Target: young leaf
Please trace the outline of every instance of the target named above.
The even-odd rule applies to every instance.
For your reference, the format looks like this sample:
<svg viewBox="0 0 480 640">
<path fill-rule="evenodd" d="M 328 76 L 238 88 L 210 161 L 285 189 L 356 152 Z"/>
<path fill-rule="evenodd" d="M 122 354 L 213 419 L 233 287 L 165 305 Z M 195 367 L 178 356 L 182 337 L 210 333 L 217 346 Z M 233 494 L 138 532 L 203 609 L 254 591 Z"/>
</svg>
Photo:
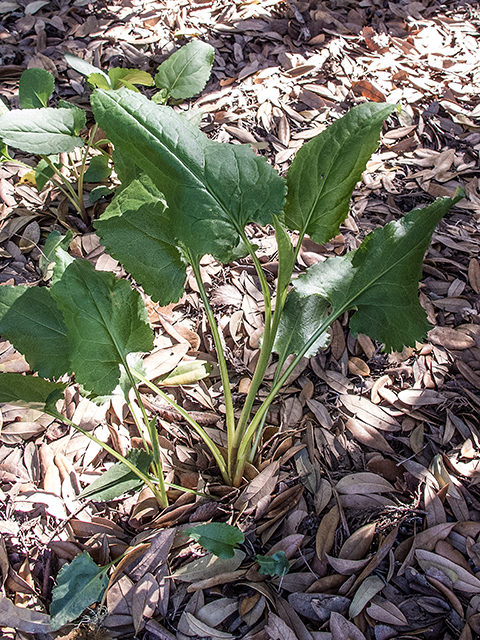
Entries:
<svg viewBox="0 0 480 640">
<path fill-rule="evenodd" d="M 215 54 L 213 47 L 201 41 L 194 40 L 173 53 L 166 61 L 161 64 L 155 77 L 155 85 L 160 89 L 166 89 L 169 95 L 175 99 L 185 99 L 193 96 L 201 92 L 205 86 L 210 76 Z"/>
<path fill-rule="evenodd" d="M 69 245 L 73 238 L 73 234 L 71 230 L 68 230 L 64 236 L 58 231 L 54 229 L 48 236 L 45 242 L 39 264 L 40 268 L 45 280 L 49 280 L 51 278 L 53 267 L 57 260 L 57 249 L 61 248 L 67 252 Z"/>
<path fill-rule="evenodd" d="M 126 280 L 118 280 L 112 273 L 96 271 L 87 260 L 76 260 L 65 269 L 61 279 L 51 286 L 51 293 L 63 313 L 68 332 L 72 366 L 77 381 L 87 389 L 100 396 L 110 394 L 119 382 L 121 364 L 126 368 L 126 355 L 131 352 L 151 350 L 153 342 L 153 333 L 148 323 L 147 313 L 140 295 L 132 289 Z"/>
<path fill-rule="evenodd" d="M 119 67 L 110 68 L 108 73 L 113 89 L 118 89 L 123 86 L 126 86 L 131 89 L 136 90 L 134 85 L 152 86 L 153 80 L 150 74 L 145 71 L 134 69 L 126 69 Z"/>
<path fill-rule="evenodd" d="M 278 367 L 282 366 L 288 356 L 292 354 L 299 354 L 319 327 L 328 320 L 328 301 L 318 295 L 303 297 L 296 291 L 292 290 L 287 297 L 273 349 L 279 356 Z M 304 356 L 309 357 L 315 355 L 319 349 L 328 345 L 329 339 L 328 333 L 324 332 L 306 352 Z"/>
<path fill-rule="evenodd" d="M 102 216 L 94 223 L 102 243 L 110 254 L 124 265 L 126 269 L 153 299 L 163 305 L 176 301 L 182 296 L 186 274 L 186 265 L 182 258 L 170 226 L 171 226 L 163 196 L 148 177 L 144 173 L 140 179 L 135 179 L 115 197 Z"/>
<path fill-rule="evenodd" d="M 37 372 L 45 378 L 57 378 L 71 371 L 69 354 L 70 350 L 67 335 L 67 331 L 62 314 L 47 288 L 42 287 L 10 286 L 2 286 L 0 290 L 0 333 L 2 337 L 10 341 L 18 351 L 24 355 L 32 370 Z"/>
<path fill-rule="evenodd" d="M 213 365 L 210 363 L 205 361 L 197 360 L 197 361 L 181 364 L 178 366 L 166 376 L 157 381 L 157 384 L 161 386 L 169 386 L 188 385 L 205 378 L 209 376 L 213 369 Z"/>
<path fill-rule="evenodd" d="M 19 85 L 19 98 L 22 109 L 32 109 L 46 107 L 48 99 L 54 91 L 55 83 L 53 74 L 44 69 L 38 68 L 25 69 L 20 78 Z"/>
<path fill-rule="evenodd" d="M 424 339 L 430 327 L 425 313 L 418 300 L 418 286 L 423 258 L 431 240 L 432 234 L 437 224 L 450 208 L 464 196 L 460 192 L 453 198 L 439 198 L 428 207 L 414 210 L 400 220 L 391 222 L 369 234 L 358 249 L 342 257 L 329 258 L 325 262 L 314 265 L 295 281 L 295 289 L 302 296 L 317 294 L 328 299 L 331 305 L 331 314 L 335 317 L 350 309 L 356 309 L 349 326 L 354 334 L 363 333 L 384 343 L 386 350 L 401 350 L 404 345 L 412 345 Z"/>
<path fill-rule="evenodd" d="M 103 71 L 99 68 L 92 65 L 81 58 L 69 53 L 65 53 L 64 56 L 67 63 L 76 71 L 87 77 L 92 74 L 97 73 L 103 75 L 107 81 L 107 82 L 110 87 L 109 79 L 108 75 Z"/>
<path fill-rule="evenodd" d="M 44 108 L 40 109 L 16 110 L 0 116 L 0 137 L 4 143 L 28 153 L 48 155 L 65 152 L 70 152 L 77 147 L 83 146 L 84 142 L 78 135 L 78 119 L 73 110 L 65 108 Z"/>
<path fill-rule="evenodd" d="M 290 567 L 290 564 L 284 551 L 279 551 L 269 556 L 264 556 L 257 554 L 256 559 L 260 566 L 258 574 L 265 575 L 276 576 L 274 575 L 282 576 L 287 573 Z"/>
<path fill-rule="evenodd" d="M 35 169 L 35 184 L 38 190 L 41 191 L 45 185 L 53 176 L 55 172 L 53 168 L 48 164 L 46 160 L 42 159 L 37 165 Z M 59 156 L 55 155 L 50 158 L 56 167 L 60 169 L 62 165 L 58 164 L 58 157 Z"/>
<path fill-rule="evenodd" d="M 50 610 L 52 631 L 56 631 L 67 623 L 72 621 L 79 617 L 87 607 L 100 600 L 108 584 L 107 568 L 97 566 L 88 553 L 85 552 L 75 557 L 70 564 L 63 567 L 57 577 L 57 584 L 53 589 Z"/>
<path fill-rule="evenodd" d="M 91 73 L 87 78 L 88 84 L 93 87 L 100 88 L 106 90 L 111 90 L 112 88 L 111 83 L 109 77 L 102 73 Z"/>
<path fill-rule="evenodd" d="M 237 255 L 244 226 L 250 221 L 265 224 L 271 223 L 273 214 L 279 215 L 282 208 L 284 195 L 284 181 L 266 161 L 244 146 L 222 144 L 211 140 L 183 117 L 170 108 L 154 104 L 143 96 L 125 89 L 114 92 L 95 90 L 91 100 L 96 119 L 110 140 L 148 175 L 165 196 L 177 239 L 198 256 L 210 253 L 225 263 Z"/>
<path fill-rule="evenodd" d="M 185 530 L 184 533 L 192 538 L 208 551 L 223 559 L 234 558 L 236 545 L 243 543 L 245 538 L 244 534 L 236 527 L 223 523 L 209 523 L 207 524 L 199 525 Z"/>
<path fill-rule="evenodd" d="M 144 482 L 128 468 L 124 463 L 119 461 L 111 467 L 83 491 L 79 497 L 83 499 L 91 499 L 101 501 L 108 501 L 117 498 L 130 491 L 142 489 Z M 131 449 L 126 458 L 142 472 L 147 474 L 154 456 L 147 454 L 144 449 Z"/>
<path fill-rule="evenodd" d="M 44 412 L 48 405 L 59 399 L 63 396 L 63 392 L 67 385 L 58 383 L 51 382 L 39 377 L 14 373 L 0 373 L 0 402 L 33 409 Z"/>
<path fill-rule="evenodd" d="M 84 175 L 84 182 L 90 182 L 95 183 L 107 180 L 111 173 L 111 169 L 109 166 L 109 157 L 102 155 L 92 156 L 88 168 Z"/>
<path fill-rule="evenodd" d="M 288 228 L 309 234 L 313 241 L 322 244 L 328 241 L 338 233 L 339 227 L 348 214 L 350 200 L 355 184 L 359 181 L 368 161 L 378 145 L 379 137 L 383 122 L 396 107 L 392 105 L 372 103 L 366 103 L 352 108 L 347 114 L 330 125 L 327 129 L 307 143 L 299 150 L 287 174 L 288 195 L 285 210 L 285 222 Z"/>
</svg>

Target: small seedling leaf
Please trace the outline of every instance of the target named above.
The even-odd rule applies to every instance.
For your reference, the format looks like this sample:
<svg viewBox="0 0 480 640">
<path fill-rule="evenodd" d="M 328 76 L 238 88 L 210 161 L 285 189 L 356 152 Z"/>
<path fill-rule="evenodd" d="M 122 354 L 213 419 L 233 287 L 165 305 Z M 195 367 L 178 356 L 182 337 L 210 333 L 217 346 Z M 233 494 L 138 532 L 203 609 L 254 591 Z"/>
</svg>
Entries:
<svg viewBox="0 0 480 640">
<path fill-rule="evenodd" d="M 218 557 L 224 559 L 228 559 L 233 557 L 235 553 L 235 546 L 244 542 L 245 536 L 238 528 L 224 523 L 209 523 L 186 529 L 184 533 L 192 538 L 208 551 Z"/>
<path fill-rule="evenodd" d="M 69 53 L 65 53 L 64 56 L 67 63 L 76 71 L 87 77 L 92 74 L 97 73 L 103 75 L 107 80 L 109 80 L 108 76 L 105 72 L 91 64 L 80 58 L 74 55 Z"/>
<path fill-rule="evenodd" d="M 88 168 L 84 175 L 84 181 L 87 182 L 96 183 L 101 182 L 108 179 L 111 173 L 111 169 L 109 166 L 109 157 L 102 155 L 92 156 Z"/>
<path fill-rule="evenodd" d="M 145 71 L 134 69 L 126 69 L 119 67 L 112 67 L 108 73 L 113 89 L 118 89 L 124 85 L 131 89 L 134 85 L 153 86 L 153 80 L 150 74 Z"/>
<path fill-rule="evenodd" d="M 83 499 L 91 499 L 101 501 L 108 501 L 117 498 L 130 491 L 140 490 L 145 483 L 127 467 L 123 462 L 119 461 L 111 467 L 83 491 L 79 497 Z M 131 449 L 126 458 L 143 473 L 147 474 L 153 457 L 147 453 L 142 449 Z"/>
<path fill-rule="evenodd" d="M 0 376 L 0 402 L 42 411 L 54 401 L 63 395 L 63 391 L 67 385 L 48 381 L 36 376 L 27 376 L 17 373 L 2 373 Z"/>
<path fill-rule="evenodd" d="M 25 70 L 20 77 L 19 86 L 19 98 L 22 109 L 33 109 L 46 107 L 48 99 L 53 93 L 55 86 L 54 76 L 47 70 L 39 68 L 31 68 Z"/>
<path fill-rule="evenodd" d="M 52 631 L 56 631 L 66 624 L 78 618 L 86 608 L 101 599 L 108 584 L 107 568 L 97 566 L 88 553 L 84 552 L 76 557 L 70 564 L 63 567 L 58 575 L 57 583 L 52 592 L 52 601 L 50 609 Z"/>
<path fill-rule="evenodd" d="M 175 99 L 185 99 L 193 96 L 201 92 L 209 79 L 214 59 L 215 50 L 209 45 L 201 41 L 195 40 L 182 47 L 170 56 L 166 61 L 161 64 L 155 77 L 155 84 L 158 88 L 167 90 L 169 96 Z"/>
<path fill-rule="evenodd" d="M 58 259 L 56 250 L 60 248 L 67 252 L 70 243 L 73 238 L 73 234 L 71 230 L 68 230 L 64 236 L 57 230 L 53 230 L 48 236 L 43 247 L 39 265 L 45 280 L 49 280 L 51 277 L 51 272 L 55 263 L 56 263 Z"/>
<path fill-rule="evenodd" d="M 71 361 L 77 382 L 83 385 L 89 391 L 101 396 L 110 394 L 117 385 L 120 377 L 120 363 L 126 368 L 126 354 L 133 352 L 149 352 L 153 344 L 153 334 L 149 325 L 145 306 L 139 294 L 133 290 L 127 280 L 118 280 L 113 273 L 97 271 L 87 260 L 76 260 L 67 266 L 61 278 L 51 286 L 52 294 L 63 314 L 67 328 L 71 353 Z"/>
<path fill-rule="evenodd" d="M 279 551 L 269 556 L 265 556 L 257 554 L 256 559 L 260 566 L 259 571 L 260 575 L 267 575 L 274 576 L 276 575 L 281 576 L 287 573 L 290 567 L 290 564 L 284 551 Z"/>
<path fill-rule="evenodd" d="M 73 110 L 65 108 L 43 108 L 39 109 L 15 110 L 0 116 L 0 137 L 4 143 L 28 153 L 48 155 L 72 151 L 77 147 L 83 146 L 84 142 L 78 135 L 78 123 L 77 118 Z"/>
<path fill-rule="evenodd" d="M 209 376 L 213 369 L 213 365 L 209 362 L 197 360 L 193 362 L 181 364 L 177 367 L 165 377 L 156 382 L 161 386 L 167 386 L 190 385 Z"/>
</svg>

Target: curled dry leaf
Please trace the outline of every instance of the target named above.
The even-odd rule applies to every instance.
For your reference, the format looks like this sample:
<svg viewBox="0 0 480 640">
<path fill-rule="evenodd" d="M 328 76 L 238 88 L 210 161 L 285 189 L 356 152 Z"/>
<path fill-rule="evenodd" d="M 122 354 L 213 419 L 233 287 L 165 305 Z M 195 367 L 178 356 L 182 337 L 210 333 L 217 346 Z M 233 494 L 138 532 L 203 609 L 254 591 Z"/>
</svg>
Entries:
<svg viewBox="0 0 480 640">
<path fill-rule="evenodd" d="M 480 390 L 480 376 L 472 370 L 470 366 L 458 359 L 455 362 L 455 363 L 458 370 L 463 377 L 475 387 Z"/>
<path fill-rule="evenodd" d="M 50 617 L 46 614 L 21 607 L 17 607 L 6 597 L 0 595 L 0 626 L 12 628 L 19 632 L 29 634 L 48 634 L 50 631 Z"/>
<path fill-rule="evenodd" d="M 374 427 L 356 418 L 348 418 L 345 424 L 346 427 L 356 440 L 368 447 L 386 453 L 394 454 L 394 451 L 382 434 L 377 431 Z"/>
<path fill-rule="evenodd" d="M 468 349 L 475 345 L 475 340 L 467 334 L 450 327 L 442 326 L 436 326 L 428 332 L 428 337 L 431 342 L 437 345 L 442 346 L 447 349 L 456 350 L 461 350 Z"/>
<path fill-rule="evenodd" d="M 339 558 L 354 560 L 361 560 L 368 551 L 372 543 L 376 528 L 376 523 L 369 523 L 358 529 L 345 541 L 340 550 L 339 554 Z"/>
<path fill-rule="evenodd" d="M 351 474 L 340 479 L 336 486 L 336 490 L 342 494 L 371 494 L 389 492 L 394 492 L 395 490 L 393 486 L 386 480 L 377 474 L 366 472 L 361 473 Z"/>
<path fill-rule="evenodd" d="M 332 640 L 365 640 L 365 636 L 353 623 L 349 621 L 343 616 L 337 612 L 333 611 L 330 617 L 330 628 Z"/>
<path fill-rule="evenodd" d="M 236 599 L 228 598 L 221 598 L 210 603 L 202 607 L 197 613 L 197 618 L 202 622 L 212 627 L 215 627 L 222 623 L 226 618 L 238 610 L 238 602 Z"/>
<path fill-rule="evenodd" d="M 390 625 L 408 625 L 408 622 L 405 616 L 397 606 L 391 602 L 383 598 L 376 596 L 366 611 L 367 614 L 375 620 Z"/>
<path fill-rule="evenodd" d="M 136 584 L 133 590 L 132 599 L 132 614 L 134 626 L 137 634 L 144 624 L 144 619 L 153 617 L 159 597 L 159 586 L 157 581 L 151 573 L 146 573 Z"/>
<path fill-rule="evenodd" d="M 370 375 L 370 369 L 368 365 L 360 358 L 353 356 L 348 360 L 348 369 L 351 375 L 363 377 L 366 377 Z"/>
<path fill-rule="evenodd" d="M 340 514 L 338 506 L 335 505 L 322 519 L 318 528 L 316 536 L 316 549 L 317 557 L 321 560 L 325 560 L 327 555 L 333 546 L 335 538 L 335 534 L 340 518 Z"/>
<path fill-rule="evenodd" d="M 415 553 L 418 562 L 423 569 L 426 570 L 431 567 L 439 570 L 447 576 L 453 582 L 453 588 L 469 593 L 480 593 L 480 580 L 471 574 L 462 567 L 448 559 L 435 553 L 419 549 Z"/>
<path fill-rule="evenodd" d="M 353 575 L 358 573 L 368 564 L 370 560 L 369 558 L 360 560 L 345 559 L 332 557 L 326 554 L 326 558 L 328 562 L 337 573 L 344 575 Z"/>
<path fill-rule="evenodd" d="M 265 628 L 265 630 L 271 640 L 298 640 L 295 634 L 289 626 L 278 616 L 273 613 L 270 613 L 268 619 L 268 623 Z"/>
<path fill-rule="evenodd" d="M 469 263 L 468 272 L 468 276 L 469 282 L 473 290 L 478 294 L 480 293 L 480 264 L 478 260 L 474 258 L 472 258 Z"/>
<path fill-rule="evenodd" d="M 197 559 L 185 565 L 177 570 L 172 576 L 174 578 L 184 582 L 192 582 L 209 579 L 223 573 L 229 573 L 237 570 L 245 557 L 245 553 L 240 550 L 235 550 L 234 557 L 227 559 L 222 559 L 217 557 L 212 554 L 208 554 Z"/>
<path fill-rule="evenodd" d="M 297 613 L 311 620 L 318 622 L 324 622 L 329 619 L 332 611 L 335 611 L 339 613 L 346 614 L 350 603 L 349 599 L 342 596 L 327 594 L 311 594 L 297 592 L 289 595 L 288 600 L 290 604 Z"/>
<path fill-rule="evenodd" d="M 440 404 L 446 400 L 446 397 L 440 393 L 430 389 L 407 389 L 399 392 L 398 397 L 400 401 L 410 406 L 417 407 Z"/>
<path fill-rule="evenodd" d="M 378 429 L 392 432 L 400 430 L 401 426 L 398 421 L 385 410 L 373 403 L 365 397 L 344 394 L 339 397 L 341 403 L 347 411 L 364 422 Z"/>
</svg>

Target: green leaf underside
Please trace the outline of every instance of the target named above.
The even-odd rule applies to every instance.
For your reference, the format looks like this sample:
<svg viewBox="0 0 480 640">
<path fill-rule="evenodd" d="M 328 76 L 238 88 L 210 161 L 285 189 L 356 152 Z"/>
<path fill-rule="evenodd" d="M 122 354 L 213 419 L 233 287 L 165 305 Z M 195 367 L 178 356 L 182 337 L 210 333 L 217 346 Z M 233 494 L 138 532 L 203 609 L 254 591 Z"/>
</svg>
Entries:
<svg viewBox="0 0 480 640">
<path fill-rule="evenodd" d="M 299 354 L 318 328 L 327 320 L 329 304 L 326 299 L 318 295 L 306 297 L 301 296 L 293 289 L 287 297 L 273 349 L 279 356 L 278 366 L 282 366 L 288 356 L 292 354 Z M 329 333 L 324 331 L 304 355 L 308 357 L 315 355 L 319 349 L 327 346 L 329 341 Z"/>
<path fill-rule="evenodd" d="M 269 556 L 264 556 L 257 554 L 256 559 L 260 566 L 258 574 L 274 576 L 276 575 L 281 576 L 288 572 L 290 564 L 284 551 L 279 551 Z"/>
<path fill-rule="evenodd" d="M 48 70 L 37 68 L 31 68 L 24 71 L 20 77 L 19 86 L 19 98 L 22 109 L 30 109 L 46 107 L 48 98 L 53 94 L 55 84 L 54 77 Z"/>
<path fill-rule="evenodd" d="M 91 158 L 88 168 L 84 175 L 84 181 L 89 182 L 96 183 L 108 179 L 111 173 L 111 170 L 109 166 L 109 160 L 108 156 L 100 155 Z"/>
<path fill-rule="evenodd" d="M 52 631 L 56 631 L 67 623 L 72 621 L 79 617 L 87 607 L 100 600 L 108 584 L 107 568 L 97 566 L 88 553 L 85 552 L 75 557 L 70 564 L 63 567 L 57 577 L 57 584 L 53 589 L 50 610 Z"/>
<path fill-rule="evenodd" d="M 183 99 L 191 97 L 201 92 L 209 79 L 214 59 L 214 48 L 202 41 L 192 41 L 171 55 L 166 61 L 161 64 L 155 77 L 155 83 L 158 88 L 167 90 L 170 96 L 175 99 Z"/>
<path fill-rule="evenodd" d="M 162 195 L 148 177 L 144 175 L 141 179 L 135 179 L 116 196 L 100 219 L 94 223 L 102 243 L 110 254 L 122 263 L 126 269 L 153 299 L 163 305 L 176 301 L 182 296 L 186 277 L 186 265 L 182 258 L 173 235 L 169 228 L 170 224 L 165 204 Z"/>
<path fill-rule="evenodd" d="M 5 403 L 35 409 L 39 411 L 44 411 L 46 407 L 58 399 L 63 396 L 63 391 L 67 385 L 48 381 L 36 376 L 27 376 L 17 373 L 0 373 L 0 403 Z"/>
<path fill-rule="evenodd" d="M 428 207 L 414 210 L 400 220 L 391 222 L 369 234 L 358 249 L 342 257 L 329 258 L 325 262 L 314 265 L 295 281 L 295 289 L 302 297 L 316 294 L 328 299 L 331 305 L 331 314 L 335 317 L 350 309 L 357 309 L 349 322 L 353 334 L 364 333 L 384 344 L 387 351 L 395 350 L 401 351 L 404 345 L 411 346 L 424 339 L 430 327 L 418 298 L 418 283 L 421 277 L 423 257 L 430 243 L 432 234 L 436 226 L 452 205 L 464 196 L 460 194 L 451 199 L 447 198 L 438 199 Z"/>
<path fill-rule="evenodd" d="M 383 122 L 395 108 L 393 105 L 366 103 L 352 108 L 346 115 L 332 124 L 324 131 L 303 146 L 298 152 L 287 174 L 288 193 L 285 209 L 285 222 L 288 228 L 309 234 L 312 240 L 320 244 L 325 243 L 337 234 L 340 225 L 348 215 L 350 199 L 355 185 L 359 181 L 368 161 L 378 145 L 379 137 Z"/>
<path fill-rule="evenodd" d="M 48 289 L 43 287 L 5 286 L 0 288 L 0 333 L 2 337 L 10 341 L 17 350 L 24 355 L 32 370 L 37 372 L 45 378 L 57 378 L 71 371 L 69 355 L 69 346 L 66 327 L 61 312 L 52 298 Z"/>
<path fill-rule="evenodd" d="M 28 153 L 49 155 L 57 153 L 70 152 L 76 148 L 83 146 L 84 142 L 78 135 L 77 118 L 71 109 L 63 108 L 56 109 L 52 108 L 16 110 L 0 116 L 0 138 L 8 145 Z"/>
<path fill-rule="evenodd" d="M 114 67 L 109 69 L 108 73 L 113 89 L 117 89 L 128 84 L 134 85 L 139 84 L 145 86 L 150 86 L 153 84 L 153 80 L 151 76 L 148 72 L 136 69 L 126 69 L 119 67 Z"/>
<path fill-rule="evenodd" d="M 125 356 L 131 352 L 149 352 L 153 347 L 153 332 L 148 324 L 147 313 L 140 295 L 132 289 L 126 280 L 118 280 L 112 273 L 96 271 L 88 261 L 76 260 L 65 269 L 61 279 L 51 286 L 52 295 L 63 313 L 68 332 L 72 366 L 77 381 L 87 389 L 98 395 L 109 395 L 119 382 L 120 373 L 119 364 L 126 365 Z"/>
<path fill-rule="evenodd" d="M 90 499 L 102 501 L 108 501 L 119 497 L 130 491 L 138 490 L 143 487 L 144 482 L 127 467 L 124 463 L 119 461 L 111 467 L 83 491 L 79 497 L 82 499 Z M 131 449 L 126 458 L 137 468 L 147 475 L 153 456 L 147 453 L 142 449 Z"/>
<path fill-rule="evenodd" d="M 209 523 L 186 529 L 184 533 L 192 538 L 208 551 L 220 558 L 225 559 L 232 558 L 235 553 L 235 546 L 244 542 L 245 536 L 238 528 L 224 523 Z"/>
<path fill-rule="evenodd" d="M 143 96 L 125 89 L 113 92 L 95 91 L 91 100 L 96 119 L 110 140 L 148 175 L 165 196 L 169 209 L 169 217 L 174 221 L 176 238 L 191 250 L 194 255 L 201 256 L 210 253 L 223 262 L 231 261 L 240 243 L 240 233 L 249 221 L 264 225 L 271 223 L 273 214 L 278 215 L 282 209 L 285 185 L 283 180 L 272 167 L 246 147 L 219 143 L 211 140 L 183 117 L 170 108 L 153 103 Z"/>
</svg>

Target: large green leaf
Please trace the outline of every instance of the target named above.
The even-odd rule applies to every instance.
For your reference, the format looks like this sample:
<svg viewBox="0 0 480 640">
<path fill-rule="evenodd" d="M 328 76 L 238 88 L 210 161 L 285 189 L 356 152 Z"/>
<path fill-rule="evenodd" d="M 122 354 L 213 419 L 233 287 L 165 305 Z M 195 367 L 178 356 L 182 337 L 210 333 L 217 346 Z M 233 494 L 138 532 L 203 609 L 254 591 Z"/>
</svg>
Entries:
<svg viewBox="0 0 480 640">
<path fill-rule="evenodd" d="M 71 371 L 67 331 L 62 314 L 47 288 L 42 287 L 4 286 L 0 288 L 0 333 L 2 337 L 10 341 L 17 350 L 24 355 L 32 370 L 47 378 L 57 378 Z"/>
<path fill-rule="evenodd" d="M 22 109 L 30 109 L 46 107 L 48 98 L 52 95 L 55 85 L 54 75 L 45 69 L 37 68 L 25 69 L 20 78 L 19 85 L 19 98 Z"/>
<path fill-rule="evenodd" d="M 95 225 L 102 243 L 110 254 L 124 265 L 126 269 L 154 300 L 165 306 L 181 297 L 186 276 L 186 266 L 176 245 L 175 237 L 170 227 L 170 222 L 163 196 L 148 177 L 144 174 L 141 179 L 135 179 L 118 194 Z"/>
<path fill-rule="evenodd" d="M 182 47 L 170 56 L 166 61 L 161 64 L 155 77 L 155 83 L 158 88 L 165 89 L 173 99 L 185 99 L 193 96 L 201 92 L 209 79 L 214 59 L 214 51 L 213 47 L 201 41 L 195 40 Z"/>
<path fill-rule="evenodd" d="M 285 210 L 285 221 L 288 228 L 309 234 L 314 241 L 321 244 L 325 243 L 337 234 L 340 225 L 347 217 L 351 195 L 356 184 L 360 179 L 370 157 L 377 147 L 383 122 L 395 108 L 393 105 L 372 103 L 366 103 L 353 108 L 343 117 L 336 121 L 320 134 L 304 145 L 298 152 L 287 174 L 288 195 Z"/>
<path fill-rule="evenodd" d="M 288 356 L 292 354 L 299 354 L 307 344 L 315 332 L 328 319 L 328 302 L 325 298 L 318 295 L 312 295 L 304 297 L 298 294 L 297 290 L 292 290 L 287 297 L 273 349 L 279 356 L 278 366 L 282 366 Z M 304 355 L 309 358 L 314 355 L 319 349 L 328 345 L 329 336 L 326 331 L 317 338 Z"/>
<path fill-rule="evenodd" d="M 192 538 L 208 551 L 220 558 L 225 559 L 234 557 L 237 544 L 244 542 L 245 537 L 242 531 L 236 527 L 225 523 L 218 523 L 212 523 L 202 524 L 185 530 L 184 533 Z"/>
<path fill-rule="evenodd" d="M 418 282 L 421 277 L 423 257 L 429 245 L 435 227 L 451 206 L 463 197 L 463 193 L 458 193 L 453 199 L 447 198 L 438 199 L 428 207 L 414 210 L 400 220 L 391 222 L 369 234 L 358 249 L 342 257 L 329 258 L 325 262 L 314 265 L 295 281 L 295 289 L 302 296 L 316 294 L 330 300 L 332 318 L 348 310 L 357 309 L 350 322 L 351 332 L 367 334 L 372 338 L 384 343 L 386 350 L 401 350 L 405 344 L 411 346 L 424 339 L 430 327 L 425 312 L 418 301 Z"/>
<path fill-rule="evenodd" d="M 28 153 L 47 155 L 72 151 L 77 147 L 83 146 L 84 142 L 78 135 L 78 117 L 72 109 L 64 108 L 42 108 L 38 109 L 15 110 L 0 116 L 0 137 L 4 143 Z"/>
<path fill-rule="evenodd" d="M 48 381 L 36 376 L 24 375 L 17 373 L 0 373 L 0 402 L 33 409 L 40 411 L 44 411 L 52 404 L 63 396 L 63 391 L 67 385 Z"/>
<path fill-rule="evenodd" d="M 56 631 L 69 622 L 73 621 L 81 615 L 85 609 L 94 603 L 100 601 L 108 584 L 108 577 L 107 572 L 109 567 L 98 567 L 88 553 L 84 552 L 74 558 L 72 562 L 62 568 L 57 578 L 57 584 L 53 589 L 50 610 L 52 631 Z"/>
<path fill-rule="evenodd" d="M 95 90 L 91 102 L 97 122 L 115 146 L 146 172 L 165 196 L 177 239 L 198 256 L 210 253 L 222 261 L 229 261 L 238 251 L 241 239 L 240 234 L 246 223 L 252 221 L 264 225 L 272 222 L 272 214 L 280 214 L 284 198 L 284 181 L 266 161 L 244 146 L 222 144 L 211 140 L 186 119 L 170 108 L 153 103 L 143 96 L 125 89 L 114 91 Z"/>
<path fill-rule="evenodd" d="M 85 499 L 91 499 L 99 501 L 107 501 L 112 500 L 121 496 L 129 491 L 141 489 L 144 485 L 143 481 L 121 461 L 119 461 L 111 467 L 91 484 L 81 493 L 80 498 Z M 138 469 L 147 475 L 153 456 L 142 449 L 131 449 L 126 458 Z"/>
<path fill-rule="evenodd" d="M 118 280 L 112 273 L 96 271 L 88 261 L 76 260 L 67 266 L 61 278 L 51 286 L 52 295 L 63 313 L 68 332 L 72 366 L 77 381 L 87 389 L 98 395 L 106 395 L 112 392 L 118 383 L 120 376 L 120 363 L 126 368 L 126 357 L 127 353 L 151 351 L 153 343 L 153 333 L 148 323 L 147 313 L 140 295 L 132 289 L 126 280 Z"/>
</svg>

